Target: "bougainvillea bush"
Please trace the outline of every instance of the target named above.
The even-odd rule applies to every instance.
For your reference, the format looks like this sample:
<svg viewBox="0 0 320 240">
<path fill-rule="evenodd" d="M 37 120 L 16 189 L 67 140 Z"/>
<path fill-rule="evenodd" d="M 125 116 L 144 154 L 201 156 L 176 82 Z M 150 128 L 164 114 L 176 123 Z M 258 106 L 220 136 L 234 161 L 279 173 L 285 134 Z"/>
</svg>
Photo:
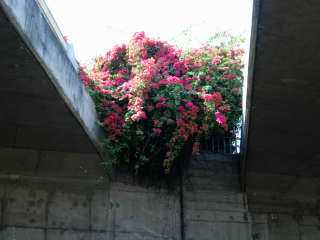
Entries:
<svg viewBox="0 0 320 240">
<path fill-rule="evenodd" d="M 98 57 L 90 69 L 83 67 L 81 71 L 81 78 L 95 102 L 100 122 L 105 130 L 106 137 L 104 144 L 110 155 L 112 164 L 118 166 L 127 166 L 133 172 L 139 174 L 169 174 L 177 165 L 178 159 L 187 144 L 193 143 L 192 152 L 196 154 L 199 150 L 199 138 L 211 134 L 217 134 L 230 133 L 237 128 L 241 115 L 242 62 L 243 50 L 233 47 L 214 46 L 206 45 L 198 49 L 184 50 L 179 49 L 165 42 L 147 37 L 143 31 L 135 34 L 127 45 L 116 46 L 102 57 Z"/>
</svg>

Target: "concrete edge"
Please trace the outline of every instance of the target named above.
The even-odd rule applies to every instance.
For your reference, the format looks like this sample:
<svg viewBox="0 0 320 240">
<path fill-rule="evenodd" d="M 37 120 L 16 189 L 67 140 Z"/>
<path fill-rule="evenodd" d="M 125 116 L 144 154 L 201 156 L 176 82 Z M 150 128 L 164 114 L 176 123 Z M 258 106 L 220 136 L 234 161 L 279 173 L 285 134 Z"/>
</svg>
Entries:
<svg viewBox="0 0 320 240">
<path fill-rule="evenodd" d="M 91 178 L 76 178 L 62 177 L 64 178 L 58 177 L 60 178 L 54 177 L 42 177 L 44 176 L 39 177 L 30 175 L 10 174 L 0 174 L 0 183 L 19 183 L 27 185 L 30 184 L 38 184 L 42 185 L 53 184 L 66 187 L 70 186 L 88 189 L 93 188 L 100 188 L 105 189 L 106 186 L 110 187 L 109 186 L 110 182 L 108 179 L 101 177 L 95 179 Z"/>
<path fill-rule="evenodd" d="M 75 56 L 70 54 L 70 53 L 68 50 L 68 44 L 65 40 L 63 35 L 58 25 L 50 11 L 45 1 L 46 0 L 35 0 L 37 1 L 39 6 L 42 10 L 43 13 L 47 20 L 47 22 L 50 26 L 51 30 L 52 29 L 56 36 L 60 41 L 60 42 L 68 56 L 73 65 L 74 65 L 75 69 L 79 69 L 79 65 L 75 58 Z"/>
<path fill-rule="evenodd" d="M 240 145 L 241 153 L 241 185 L 243 192 L 246 192 L 247 170 L 247 153 L 248 149 L 247 148 L 249 140 L 249 133 L 250 119 L 252 111 L 252 106 L 251 102 L 252 98 L 252 94 L 254 86 L 254 76 L 255 56 L 257 45 L 259 18 L 260 12 L 261 0 L 253 0 L 252 20 L 251 33 L 249 56 L 248 72 L 247 81 L 247 92 L 245 106 L 244 105 L 246 116 L 243 125 L 241 133 L 242 134 L 241 141 L 241 147 Z"/>
<path fill-rule="evenodd" d="M 70 59 L 62 42 L 58 39 L 57 34 L 52 28 L 52 24 L 48 23 L 49 17 L 46 17 L 42 8 L 37 0 L 0 0 L 0 6 L 27 46 L 47 74 L 51 82 L 55 87 L 58 93 L 62 98 L 68 108 L 76 119 L 80 124 L 88 136 L 102 158 L 107 158 L 106 154 L 101 146 L 100 142 L 103 137 L 103 131 L 97 122 L 97 115 L 94 104 L 91 98 L 79 78 L 78 71 Z"/>
</svg>

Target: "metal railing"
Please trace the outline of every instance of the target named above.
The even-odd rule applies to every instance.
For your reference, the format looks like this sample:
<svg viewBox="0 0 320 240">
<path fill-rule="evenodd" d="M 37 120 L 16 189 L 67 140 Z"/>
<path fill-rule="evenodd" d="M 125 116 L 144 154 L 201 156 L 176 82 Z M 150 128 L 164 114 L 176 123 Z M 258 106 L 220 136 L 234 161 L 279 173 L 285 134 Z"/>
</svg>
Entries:
<svg viewBox="0 0 320 240">
<path fill-rule="evenodd" d="M 231 136 L 225 135 L 213 135 L 201 140 L 200 141 L 200 152 L 204 153 L 225 154 L 239 154 L 240 152 L 240 147 L 241 139 L 236 134 L 234 135 L 229 135 Z"/>
</svg>

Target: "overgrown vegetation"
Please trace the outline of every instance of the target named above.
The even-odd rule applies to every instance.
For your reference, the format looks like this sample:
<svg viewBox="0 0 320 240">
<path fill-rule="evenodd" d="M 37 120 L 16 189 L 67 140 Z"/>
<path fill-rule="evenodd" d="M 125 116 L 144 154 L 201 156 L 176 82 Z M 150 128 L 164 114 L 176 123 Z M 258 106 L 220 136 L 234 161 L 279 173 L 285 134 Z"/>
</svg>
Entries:
<svg viewBox="0 0 320 240">
<path fill-rule="evenodd" d="M 243 82 L 242 63 L 243 50 L 237 47 L 239 39 L 230 37 L 217 45 L 217 36 L 209 40 L 207 44 L 197 49 L 181 50 L 165 42 L 147 37 L 142 31 L 134 35 L 128 45 L 116 46 L 102 57 L 97 58 L 92 68 L 83 67 L 81 71 L 81 77 L 96 105 L 100 123 L 104 127 L 106 135 L 104 145 L 111 158 L 104 165 L 126 166 L 130 172 L 139 175 L 152 177 L 157 176 L 165 177 L 174 174 L 186 145 L 192 146 L 193 155 L 199 152 L 199 139 L 206 135 L 232 133 L 237 127 L 241 117 L 242 80 Z"/>
</svg>

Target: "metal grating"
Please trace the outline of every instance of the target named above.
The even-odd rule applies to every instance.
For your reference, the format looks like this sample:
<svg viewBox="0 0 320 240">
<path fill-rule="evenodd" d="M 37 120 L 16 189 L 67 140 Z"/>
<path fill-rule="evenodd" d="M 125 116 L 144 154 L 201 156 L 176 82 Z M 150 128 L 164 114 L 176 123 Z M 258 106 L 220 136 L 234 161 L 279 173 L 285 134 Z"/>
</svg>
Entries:
<svg viewBox="0 0 320 240">
<path fill-rule="evenodd" d="M 240 148 L 241 138 L 236 135 L 227 136 L 223 135 L 212 135 L 200 141 L 200 152 L 206 153 L 223 154 L 239 154 L 240 152 Z"/>
</svg>

